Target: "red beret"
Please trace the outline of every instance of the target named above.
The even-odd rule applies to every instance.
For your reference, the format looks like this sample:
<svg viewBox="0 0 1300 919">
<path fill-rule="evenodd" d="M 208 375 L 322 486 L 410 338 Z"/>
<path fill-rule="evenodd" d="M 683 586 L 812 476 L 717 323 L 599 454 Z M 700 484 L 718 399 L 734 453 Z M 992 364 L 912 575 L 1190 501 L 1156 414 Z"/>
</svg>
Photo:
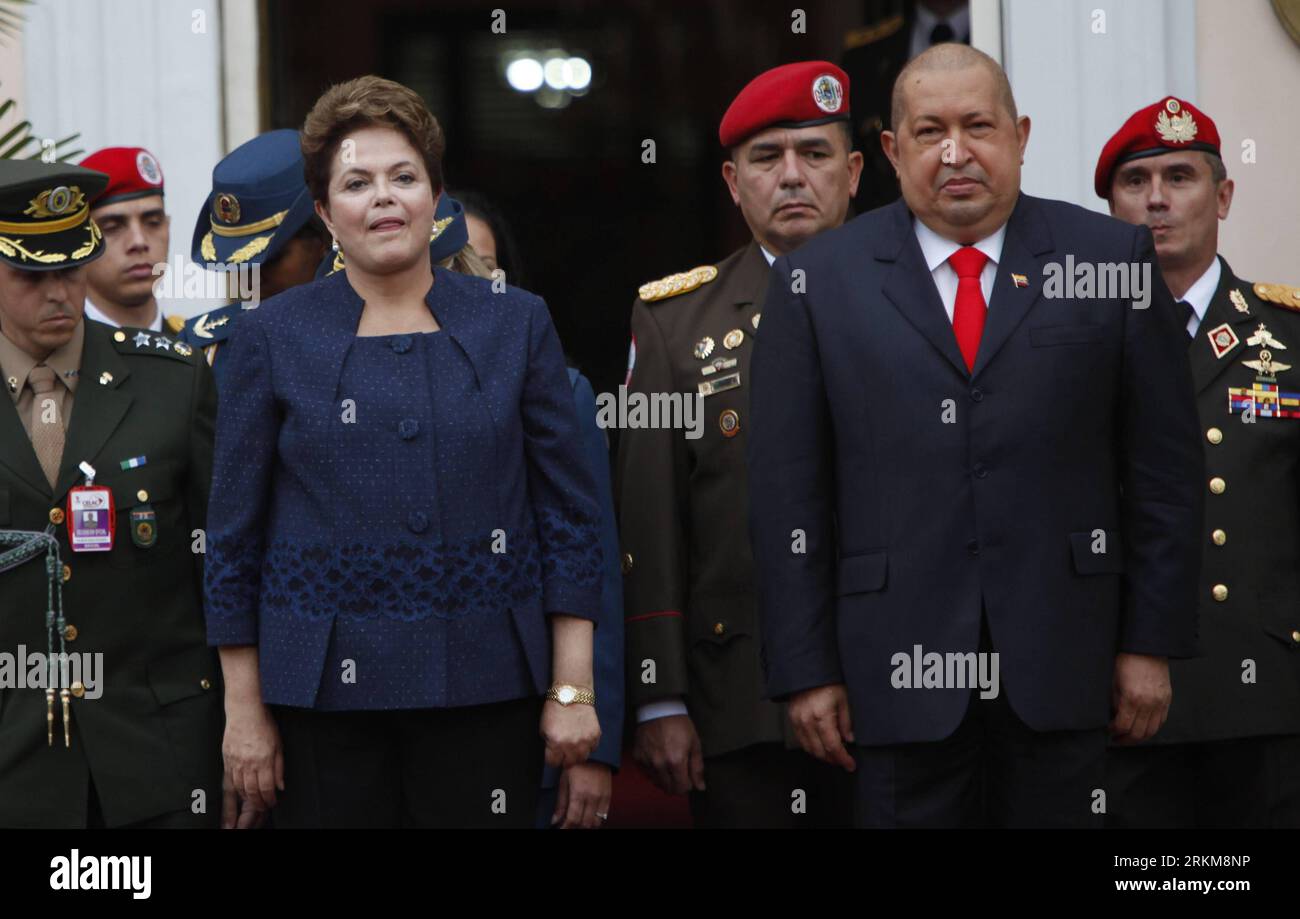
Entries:
<svg viewBox="0 0 1300 919">
<path fill-rule="evenodd" d="M 723 147 L 731 148 L 764 129 L 772 126 L 791 127 L 805 127 L 849 119 L 849 77 L 842 69 L 827 61 L 807 61 L 776 67 L 757 76 L 736 96 L 724 115 L 719 128 L 719 138 Z"/>
<path fill-rule="evenodd" d="M 1220 138 L 1214 122 L 1206 115 L 1188 102 L 1169 96 L 1133 114 L 1103 148 L 1095 172 L 1095 191 L 1100 198 L 1109 199 L 1113 172 L 1121 164 L 1130 160 L 1182 150 L 1197 150 L 1220 155 Z"/>
<path fill-rule="evenodd" d="M 109 181 L 104 191 L 90 202 L 92 208 L 123 200 L 164 193 L 163 175 L 155 157 L 145 149 L 134 147 L 111 147 L 96 151 L 82 161 L 81 166 L 109 174 Z"/>
</svg>

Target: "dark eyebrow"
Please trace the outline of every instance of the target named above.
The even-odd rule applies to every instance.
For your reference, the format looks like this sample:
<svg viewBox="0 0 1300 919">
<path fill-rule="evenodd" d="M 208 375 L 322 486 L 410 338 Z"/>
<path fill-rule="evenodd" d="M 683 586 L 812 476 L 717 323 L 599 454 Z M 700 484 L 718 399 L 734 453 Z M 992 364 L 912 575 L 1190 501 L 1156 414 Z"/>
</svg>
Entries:
<svg viewBox="0 0 1300 919">
<path fill-rule="evenodd" d="M 165 217 L 165 209 L 160 207 L 158 208 L 153 208 L 146 211 L 141 214 L 141 219 L 149 219 L 157 217 Z"/>
<path fill-rule="evenodd" d="M 796 144 L 796 147 L 801 149 L 812 148 L 830 148 L 831 144 L 825 137 L 816 136 L 818 137 L 811 137 L 799 140 Z"/>
<path fill-rule="evenodd" d="M 783 148 L 781 144 L 776 143 L 768 142 L 756 143 L 750 147 L 749 155 L 752 156 L 757 153 L 763 153 L 780 152 Z"/>
</svg>

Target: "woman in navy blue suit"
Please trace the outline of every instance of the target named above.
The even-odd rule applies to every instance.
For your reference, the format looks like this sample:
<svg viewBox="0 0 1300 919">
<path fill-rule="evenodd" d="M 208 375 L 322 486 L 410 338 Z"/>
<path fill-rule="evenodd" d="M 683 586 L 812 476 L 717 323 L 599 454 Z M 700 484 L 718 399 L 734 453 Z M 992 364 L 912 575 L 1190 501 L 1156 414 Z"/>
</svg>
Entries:
<svg viewBox="0 0 1300 919">
<path fill-rule="evenodd" d="M 279 295 L 243 317 L 227 348 L 229 386 L 222 397 L 208 530 L 206 584 L 209 642 L 220 646 L 228 711 L 224 750 L 229 787 L 250 813 L 276 806 L 276 826 L 532 825 L 543 761 L 562 768 L 585 761 L 600 739 L 593 688 L 593 623 L 600 611 L 599 513 L 560 347 L 543 301 L 523 291 L 430 266 L 428 244 L 441 184 L 442 132 L 415 92 L 390 81 L 367 76 L 330 88 L 315 104 L 302 130 L 307 181 L 319 214 L 346 255 L 346 270 Z"/>
</svg>

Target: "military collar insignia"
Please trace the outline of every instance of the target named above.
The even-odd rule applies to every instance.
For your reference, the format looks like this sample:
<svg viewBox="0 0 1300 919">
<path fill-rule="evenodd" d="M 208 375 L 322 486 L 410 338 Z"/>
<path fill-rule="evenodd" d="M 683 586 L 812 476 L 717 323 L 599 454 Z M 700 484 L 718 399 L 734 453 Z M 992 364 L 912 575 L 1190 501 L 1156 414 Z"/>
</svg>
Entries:
<svg viewBox="0 0 1300 919">
<path fill-rule="evenodd" d="M 1207 331 L 1207 337 L 1216 359 L 1222 358 L 1240 343 L 1239 337 L 1227 322 Z"/>
<path fill-rule="evenodd" d="M 1249 308 L 1241 291 L 1237 289 L 1234 289 L 1229 292 L 1229 299 L 1237 312 L 1245 314 L 1249 312 Z"/>
<path fill-rule="evenodd" d="M 1198 127 L 1190 111 L 1180 113 L 1181 105 L 1176 99 L 1170 98 L 1165 102 L 1165 110 L 1160 112 L 1155 123 L 1155 129 L 1164 142 L 1174 144 L 1189 143 L 1194 140 L 1198 132 Z"/>
</svg>

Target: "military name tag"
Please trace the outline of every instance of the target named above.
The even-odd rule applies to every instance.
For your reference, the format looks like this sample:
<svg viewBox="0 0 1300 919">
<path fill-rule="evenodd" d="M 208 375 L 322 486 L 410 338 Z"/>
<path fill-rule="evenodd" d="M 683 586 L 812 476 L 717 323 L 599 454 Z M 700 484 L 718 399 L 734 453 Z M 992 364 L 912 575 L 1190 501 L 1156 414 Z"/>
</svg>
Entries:
<svg viewBox="0 0 1300 919">
<path fill-rule="evenodd" d="M 66 519 L 69 533 L 70 548 L 75 552 L 102 552 L 111 551 L 113 547 L 115 524 L 114 504 L 111 490 L 102 486 L 82 486 L 71 489 L 68 493 Z"/>
<path fill-rule="evenodd" d="M 737 372 L 711 380 L 702 381 L 698 385 L 698 392 L 700 396 L 704 397 L 737 388 L 741 385 L 741 374 Z"/>
<path fill-rule="evenodd" d="M 150 504 L 144 504 L 133 509 L 130 514 L 132 543 L 137 547 L 144 549 L 150 548 L 155 545 L 157 536 L 156 527 L 156 514 Z"/>
</svg>

